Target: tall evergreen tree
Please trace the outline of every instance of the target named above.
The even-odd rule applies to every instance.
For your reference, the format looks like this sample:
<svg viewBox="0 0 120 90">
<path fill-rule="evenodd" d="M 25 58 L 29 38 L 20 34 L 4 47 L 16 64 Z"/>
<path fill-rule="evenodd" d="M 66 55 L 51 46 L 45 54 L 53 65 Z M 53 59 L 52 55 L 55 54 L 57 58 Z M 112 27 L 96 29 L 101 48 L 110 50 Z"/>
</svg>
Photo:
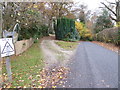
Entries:
<svg viewBox="0 0 120 90">
<path fill-rule="evenodd" d="M 97 20 L 96 21 L 95 30 L 94 28 L 95 32 L 96 33 L 97 33 L 103 30 L 104 29 L 113 27 L 113 24 L 111 19 L 110 18 L 107 10 L 103 9 L 102 15 L 98 16 Z"/>
</svg>

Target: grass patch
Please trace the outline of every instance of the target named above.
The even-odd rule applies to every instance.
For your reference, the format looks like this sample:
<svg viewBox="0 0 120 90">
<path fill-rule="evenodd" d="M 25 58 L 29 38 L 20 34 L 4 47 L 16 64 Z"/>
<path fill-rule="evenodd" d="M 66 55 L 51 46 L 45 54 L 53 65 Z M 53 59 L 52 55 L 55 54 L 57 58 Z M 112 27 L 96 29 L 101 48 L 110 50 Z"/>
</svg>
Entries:
<svg viewBox="0 0 120 90">
<path fill-rule="evenodd" d="M 56 41 L 55 43 L 62 48 L 68 50 L 73 50 L 77 47 L 78 43 L 76 42 L 70 42 L 60 41 Z"/>
<path fill-rule="evenodd" d="M 26 86 L 27 87 L 31 87 L 33 84 L 38 85 L 40 84 L 37 81 L 41 78 L 36 76 L 40 74 L 40 72 L 44 66 L 43 60 L 43 56 L 42 52 L 40 48 L 40 44 L 39 42 L 34 44 L 33 44 L 31 48 L 30 48 L 25 52 L 22 54 L 18 56 L 11 57 L 11 66 L 13 75 L 11 76 L 13 76 L 13 80 L 11 88 L 12 87 L 22 87 Z M 5 63 L 3 66 L 3 72 L 4 78 L 7 74 L 6 75 Z"/>
</svg>

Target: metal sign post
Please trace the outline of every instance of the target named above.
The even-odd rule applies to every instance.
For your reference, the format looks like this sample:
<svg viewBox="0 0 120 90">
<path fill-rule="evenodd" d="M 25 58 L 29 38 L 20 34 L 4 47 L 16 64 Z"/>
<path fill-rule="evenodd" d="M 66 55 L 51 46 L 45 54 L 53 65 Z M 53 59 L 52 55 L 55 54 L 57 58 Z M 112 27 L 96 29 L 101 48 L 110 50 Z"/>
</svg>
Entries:
<svg viewBox="0 0 120 90">
<path fill-rule="evenodd" d="M 0 39 L 1 52 L 0 50 L 1 54 L 1 57 L 6 57 L 6 68 L 9 82 L 12 82 L 12 74 L 11 70 L 10 57 L 11 55 L 15 54 L 14 46 L 13 43 L 13 39 L 11 38 L 4 38 Z"/>
<path fill-rule="evenodd" d="M 12 77 L 11 66 L 10 61 L 10 57 L 8 57 L 10 56 L 6 57 L 6 67 L 8 78 L 9 82 L 12 82 Z"/>
<path fill-rule="evenodd" d="M 4 49 L 3 49 L 4 51 L 6 46 L 6 51 L 5 51 L 7 56 L 6 59 L 6 67 L 8 78 L 9 82 L 12 82 L 12 76 L 11 67 L 10 58 L 9 54 L 10 56 L 9 52 L 11 51 L 10 48 L 12 49 L 12 48 L 9 43 L 6 43 Z M 4 52 L 3 51 L 3 53 L 4 53 Z"/>
</svg>

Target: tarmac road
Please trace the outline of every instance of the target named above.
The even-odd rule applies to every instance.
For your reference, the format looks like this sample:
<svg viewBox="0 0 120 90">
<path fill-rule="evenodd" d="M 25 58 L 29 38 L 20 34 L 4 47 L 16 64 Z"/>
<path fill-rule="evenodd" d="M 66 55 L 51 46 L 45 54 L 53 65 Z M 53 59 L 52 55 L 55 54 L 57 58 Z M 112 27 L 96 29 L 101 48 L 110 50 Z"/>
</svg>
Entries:
<svg viewBox="0 0 120 90">
<path fill-rule="evenodd" d="M 77 49 L 76 53 L 71 62 L 69 65 L 70 69 L 70 73 L 68 75 L 67 82 L 65 83 L 65 87 L 68 88 L 118 88 L 118 54 L 105 48 L 93 43 L 89 42 L 84 42 L 80 43 Z"/>
</svg>

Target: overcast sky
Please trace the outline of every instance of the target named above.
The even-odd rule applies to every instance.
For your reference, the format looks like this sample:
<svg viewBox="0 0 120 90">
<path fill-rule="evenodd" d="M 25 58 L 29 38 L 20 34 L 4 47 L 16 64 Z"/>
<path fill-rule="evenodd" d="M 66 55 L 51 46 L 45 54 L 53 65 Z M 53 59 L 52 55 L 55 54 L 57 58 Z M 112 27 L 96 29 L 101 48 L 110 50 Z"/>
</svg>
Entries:
<svg viewBox="0 0 120 90">
<path fill-rule="evenodd" d="M 88 9 L 93 11 L 99 8 L 97 7 L 100 7 L 101 5 L 100 1 L 101 2 L 107 2 L 104 0 L 73 0 L 76 2 L 85 3 L 83 4 L 88 5 Z M 110 2 L 115 2 L 115 0 L 106 0 Z"/>
</svg>

